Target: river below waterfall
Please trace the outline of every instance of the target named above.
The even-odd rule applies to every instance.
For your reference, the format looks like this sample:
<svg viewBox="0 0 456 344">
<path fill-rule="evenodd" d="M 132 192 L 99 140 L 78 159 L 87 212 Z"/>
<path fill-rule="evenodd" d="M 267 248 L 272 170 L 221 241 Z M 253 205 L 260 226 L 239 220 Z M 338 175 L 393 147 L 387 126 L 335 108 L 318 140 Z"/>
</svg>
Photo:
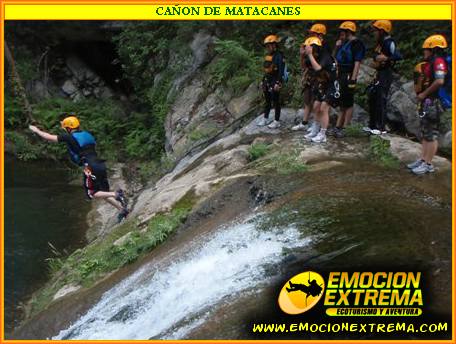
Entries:
<svg viewBox="0 0 456 344">
<path fill-rule="evenodd" d="M 345 161 L 341 166 L 303 175 L 253 177 L 234 186 L 221 199 L 229 199 L 209 218 L 196 223 L 187 223 L 187 228 L 152 254 L 150 258 L 119 271 L 115 280 L 109 279 L 86 294 L 87 305 L 75 307 L 70 300 L 61 303 L 54 314 L 42 314 L 31 327 L 35 336 L 44 333 L 55 339 L 207 339 L 222 338 L 239 339 L 316 338 L 310 334 L 272 336 L 252 334 L 251 326 L 253 322 L 283 320 L 283 316 L 277 304 L 277 297 L 283 283 L 295 274 L 311 270 L 326 274 L 331 271 L 419 271 L 423 272 L 424 314 L 420 319 L 438 319 L 451 320 L 451 295 L 448 287 L 451 283 L 451 173 L 418 178 L 403 170 L 385 169 L 365 161 Z M 229 217 L 222 215 L 228 211 L 235 212 L 249 192 L 244 191 L 249 188 L 269 195 L 267 204 L 256 204 L 244 209 L 242 215 Z M 307 316 L 297 316 L 291 320 L 325 319 L 323 307 L 319 306 Z M 57 329 L 53 318 L 57 317 L 68 324 Z"/>
<path fill-rule="evenodd" d="M 49 244 L 50 243 L 63 255 L 85 244 L 86 218 L 89 207 L 81 187 L 69 185 L 69 173 L 54 161 L 24 162 L 7 157 L 5 161 L 5 317 L 5 327 L 8 332 L 21 320 L 22 314 L 21 304 L 27 301 L 31 294 L 39 288 L 48 279 L 48 267 L 47 258 L 55 257 Z"/>
</svg>

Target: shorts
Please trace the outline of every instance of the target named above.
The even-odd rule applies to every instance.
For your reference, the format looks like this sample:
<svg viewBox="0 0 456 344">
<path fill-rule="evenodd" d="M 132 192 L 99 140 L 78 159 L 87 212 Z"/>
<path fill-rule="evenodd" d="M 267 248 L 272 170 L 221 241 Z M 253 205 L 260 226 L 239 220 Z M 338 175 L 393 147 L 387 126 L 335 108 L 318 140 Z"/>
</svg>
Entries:
<svg viewBox="0 0 456 344">
<path fill-rule="evenodd" d="M 435 141 L 439 138 L 440 134 L 439 128 L 440 124 L 440 115 L 442 114 L 443 110 L 441 103 L 437 100 L 434 100 L 433 104 L 429 105 L 430 106 L 421 105 L 419 110 L 421 138 L 426 141 L 430 142 Z"/>
<path fill-rule="evenodd" d="M 322 102 L 326 102 L 328 104 L 333 107 L 337 107 L 339 102 L 340 96 L 340 94 L 336 95 L 336 91 L 334 86 L 334 83 L 328 82 L 324 83 L 316 83 L 312 89 L 312 93 L 314 101 Z M 337 90 L 338 93 L 340 91 L 338 90 Z"/>
<path fill-rule="evenodd" d="M 340 84 L 340 92 L 341 94 L 339 104 L 344 109 L 353 107 L 354 105 L 354 88 L 348 88 L 351 73 L 341 73 L 340 76 L 339 80 Z"/>
<path fill-rule="evenodd" d="M 90 161 L 84 169 L 83 176 L 83 185 L 85 189 L 87 197 L 91 200 L 96 192 L 100 191 L 109 191 L 110 189 L 109 183 L 108 181 L 106 167 L 103 161 Z"/>
</svg>

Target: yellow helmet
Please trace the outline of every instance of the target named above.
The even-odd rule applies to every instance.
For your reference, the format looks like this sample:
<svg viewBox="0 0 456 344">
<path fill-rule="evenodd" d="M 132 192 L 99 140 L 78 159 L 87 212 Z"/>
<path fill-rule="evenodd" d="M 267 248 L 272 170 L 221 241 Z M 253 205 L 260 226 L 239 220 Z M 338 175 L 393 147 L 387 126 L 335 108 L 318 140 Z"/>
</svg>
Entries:
<svg viewBox="0 0 456 344">
<path fill-rule="evenodd" d="M 280 41 L 278 36 L 276 35 L 268 35 L 264 40 L 264 44 L 273 43 L 279 43 L 279 41 Z"/>
<path fill-rule="evenodd" d="M 380 30 L 384 30 L 386 33 L 390 33 L 392 30 L 392 24 L 390 20 L 377 20 L 371 25 L 374 27 Z"/>
<path fill-rule="evenodd" d="M 308 46 L 312 45 L 316 45 L 321 47 L 322 45 L 322 44 L 321 40 L 317 37 L 310 37 L 305 40 L 304 45 Z"/>
<path fill-rule="evenodd" d="M 80 123 L 77 117 L 75 116 L 71 116 L 64 118 L 61 122 L 61 127 L 65 129 L 69 128 L 70 129 L 75 129 L 79 127 L 80 125 Z"/>
<path fill-rule="evenodd" d="M 324 35 L 328 32 L 327 31 L 326 26 L 324 24 L 316 23 L 318 24 L 313 24 L 311 28 L 310 27 L 309 32 L 312 32 Z"/>
<path fill-rule="evenodd" d="M 339 27 L 339 29 L 344 30 L 349 30 L 353 32 L 354 34 L 356 31 L 356 24 L 354 22 L 350 21 L 344 21 Z"/>
<path fill-rule="evenodd" d="M 424 42 L 422 48 L 425 49 L 432 49 L 437 47 L 442 48 L 447 48 L 448 46 L 447 42 L 444 36 L 442 35 L 430 35 Z"/>
</svg>

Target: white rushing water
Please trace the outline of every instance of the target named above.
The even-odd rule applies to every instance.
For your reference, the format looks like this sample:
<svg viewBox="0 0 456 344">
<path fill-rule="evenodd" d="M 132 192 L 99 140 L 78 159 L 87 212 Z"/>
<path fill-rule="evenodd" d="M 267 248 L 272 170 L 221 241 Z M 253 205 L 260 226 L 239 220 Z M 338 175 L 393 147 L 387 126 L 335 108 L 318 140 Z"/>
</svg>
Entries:
<svg viewBox="0 0 456 344">
<path fill-rule="evenodd" d="M 310 238 L 303 239 L 301 233 L 291 225 L 286 228 L 276 228 L 265 231 L 257 228 L 253 218 L 218 230 L 213 235 L 197 237 L 185 254 L 166 263 L 150 262 L 107 292 L 102 297 L 89 311 L 68 328 L 60 332 L 54 339 L 147 339 L 170 332 L 167 336 L 183 338 L 193 328 L 199 325 L 208 314 L 209 310 L 223 299 L 232 296 L 266 282 L 268 277 L 263 266 L 279 262 L 283 257 L 283 249 L 299 247 L 303 247 L 309 244 Z"/>
</svg>

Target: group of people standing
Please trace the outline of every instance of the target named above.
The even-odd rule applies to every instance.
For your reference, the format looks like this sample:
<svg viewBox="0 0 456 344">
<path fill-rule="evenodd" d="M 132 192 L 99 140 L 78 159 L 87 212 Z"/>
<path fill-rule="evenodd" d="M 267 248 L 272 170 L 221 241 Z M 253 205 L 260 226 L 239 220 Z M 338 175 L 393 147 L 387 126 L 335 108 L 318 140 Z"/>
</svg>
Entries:
<svg viewBox="0 0 456 344">
<path fill-rule="evenodd" d="M 336 138 L 345 137 L 344 128 L 351 124 L 357 81 L 361 63 L 366 56 L 366 46 L 357 36 L 357 27 L 354 21 L 344 21 L 339 25 L 338 36 L 334 49 L 331 49 L 326 39 L 327 29 L 323 23 L 316 23 L 308 30 L 308 36 L 300 48 L 300 58 L 302 89 L 304 112 L 302 122 L 291 128 L 295 131 L 306 130 L 305 138 L 314 143 L 325 143 L 330 132 Z M 443 35 L 432 35 L 423 42 L 423 61 L 414 69 L 420 76 L 415 76 L 415 80 L 420 81 L 421 86 L 416 88 L 421 123 L 422 157 L 407 166 L 416 174 L 422 174 L 434 171 L 431 161 L 437 150 L 438 129 L 440 118 L 443 109 L 438 96 L 439 90 L 450 77 L 447 76 L 449 67 L 445 58 L 448 45 Z M 372 31 L 376 42 L 373 54 L 373 66 L 377 73 L 367 88 L 369 109 L 369 126 L 362 129 L 376 136 L 386 134 L 386 116 L 388 96 L 393 79 L 393 67 L 402 57 L 392 36 L 392 23 L 388 20 L 377 20 L 372 23 Z M 284 57 L 279 48 L 279 37 L 273 34 L 267 36 L 264 41 L 267 52 L 264 61 L 264 74 L 262 85 L 265 101 L 264 115 L 256 124 L 274 129 L 280 128 L 280 91 L 286 78 Z M 335 127 L 329 132 L 329 111 L 331 107 L 340 109 Z M 275 120 L 269 118 L 270 111 L 273 106 L 275 111 Z M 315 117 L 311 126 L 309 122 L 312 112 Z"/>
<path fill-rule="evenodd" d="M 331 49 L 326 39 L 327 28 L 324 24 L 318 23 L 313 25 L 300 49 L 300 63 L 302 70 L 302 80 L 304 111 L 303 121 L 291 129 L 295 131 L 308 130 L 305 138 L 315 143 L 323 143 L 327 141 L 330 107 L 340 107 L 336 126 L 333 130 L 334 137 L 344 137 L 344 128 L 350 124 L 353 114 L 354 96 L 361 63 L 366 55 L 365 44 L 356 36 L 357 26 L 353 21 L 345 21 L 339 25 L 339 35 L 334 48 Z M 443 35 L 432 35 L 423 42 L 423 61 L 415 67 L 415 88 L 421 122 L 422 154 L 420 158 L 407 166 L 416 174 L 433 173 L 432 159 L 437 152 L 440 114 L 444 111 L 438 93 L 451 78 L 445 51 L 448 45 Z M 83 169 L 83 184 L 89 199 L 97 198 L 105 200 L 119 211 L 118 218 L 119 223 L 129 215 L 124 190 L 110 191 L 105 162 L 97 156 L 95 139 L 88 131 L 81 129 L 79 119 L 73 114 L 67 114 L 60 124 L 64 132 L 59 135 L 51 134 L 33 125 L 28 126 L 31 131 L 47 141 L 66 144 L 71 160 Z M 401 58 L 394 40 L 391 36 L 392 26 L 390 20 L 376 20 L 372 25 L 376 43 L 373 58 L 376 75 L 374 81 L 368 86 L 370 121 L 367 130 L 372 134 L 386 134 L 385 127 L 387 97 L 392 81 L 394 64 Z M 257 124 L 261 126 L 267 125 L 272 129 L 280 127 L 280 91 L 287 76 L 284 58 L 278 47 L 279 39 L 277 35 L 269 35 L 263 41 L 268 52 L 264 59 L 264 76 L 262 84 L 265 100 L 264 115 Z M 275 120 L 269 118 L 271 107 L 275 109 Z M 314 114 L 313 124 L 309 125 L 310 113 Z"/>
</svg>

